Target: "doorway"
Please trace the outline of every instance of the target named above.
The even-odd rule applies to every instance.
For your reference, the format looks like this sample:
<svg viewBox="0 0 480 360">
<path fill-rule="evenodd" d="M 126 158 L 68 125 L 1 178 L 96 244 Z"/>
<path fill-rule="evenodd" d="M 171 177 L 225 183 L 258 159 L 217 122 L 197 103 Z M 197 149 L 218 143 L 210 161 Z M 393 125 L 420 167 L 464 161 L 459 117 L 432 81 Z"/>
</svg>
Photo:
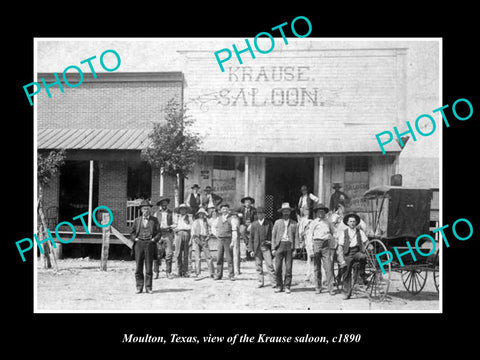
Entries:
<svg viewBox="0 0 480 360">
<path fill-rule="evenodd" d="M 296 208 L 300 195 L 300 187 L 305 184 L 312 193 L 313 192 L 314 180 L 314 158 L 278 158 L 266 158 L 265 171 L 266 169 L 265 190 L 266 197 L 265 200 L 265 206 L 266 216 L 274 220 L 280 217 L 280 213 L 277 212 L 283 202 L 289 202 L 292 208 Z M 291 218 L 295 218 L 294 212 Z"/>
</svg>

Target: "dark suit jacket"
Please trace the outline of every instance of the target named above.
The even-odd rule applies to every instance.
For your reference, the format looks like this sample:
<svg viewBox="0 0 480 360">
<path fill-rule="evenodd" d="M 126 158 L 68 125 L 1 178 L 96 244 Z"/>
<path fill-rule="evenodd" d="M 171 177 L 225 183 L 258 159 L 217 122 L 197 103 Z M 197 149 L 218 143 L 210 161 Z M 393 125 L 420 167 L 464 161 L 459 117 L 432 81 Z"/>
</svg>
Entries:
<svg viewBox="0 0 480 360">
<path fill-rule="evenodd" d="M 243 207 L 238 211 L 243 215 L 241 219 L 241 223 L 244 224 L 246 223 L 246 220 L 249 220 L 251 224 L 252 223 L 257 219 L 256 212 L 256 208 L 252 206 L 250 207 L 249 216 L 247 216 L 247 209 L 245 206 L 241 206 Z"/>
<path fill-rule="evenodd" d="M 272 250 L 276 250 L 279 246 L 283 235 L 285 230 L 285 225 L 283 219 L 279 219 L 274 222 L 272 233 Z M 290 219 L 288 225 L 287 232 L 289 236 L 292 240 L 293 250 L 299 247 L 298 241 L 297 230 L 297 221 Z"/>
<path fill-rule="evenodd" d="M 160 229 L 160 225 L 156 217 L 152 216 L 150 216 L 148 221 L 148 225 L 151 229 L 152 237 L 154 241 L 158 242 L 161 236 Z M 142 216 L 140 216 L 135 219 L 132 227 L 131 236 L 131 240 L 135 242 L 135 238 L 137 238 L 140 231 L 140 228 L 142 220 Z"/>
<path fill-rule="evenodd" d="M 248 246 L 248 252 L 256 252 L 259 248 L 262 245 L 271 243 L 272 224 L 269 220 L 265 219 L 262 226 L 257 220 L 252 223 L 250 230 L 250 236 Z"/>
</svg>

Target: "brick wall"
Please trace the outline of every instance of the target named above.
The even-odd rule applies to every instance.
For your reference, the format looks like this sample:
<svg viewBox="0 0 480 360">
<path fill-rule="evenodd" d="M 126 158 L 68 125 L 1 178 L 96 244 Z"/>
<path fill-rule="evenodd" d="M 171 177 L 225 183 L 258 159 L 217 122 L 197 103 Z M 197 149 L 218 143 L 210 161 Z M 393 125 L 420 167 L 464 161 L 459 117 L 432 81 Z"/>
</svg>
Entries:
<svg viewBox="0 0 480 360">
<path fill-rule="evenodd" d="M 151 127 L 151 122 L 163 120 L 164 116 L 163 108 L 170 99 L 175 98 L 180 101 L 182 97 L 182 82 L 176 81 L 131 81 L 127 82 L 121 81 L 110 82 L 93 80 L 83 83 L 75 88 L 64 87 L 63 94 L 57 85 L 50 88 L 51 98 L 43 90 L 37 95 L 38 109 L 38 128 L 55 128 L 130 129 L 134 128 L 141 129 Z"/>
<path fill-rule="evenodd" d="M 113 221 L 112 225 L 118 230 L 122 232 L 128 232 L 128 229 L 126 225 L 126 214 L 127 192 L 127 163 L 120 161 L 101 161 L 99 165 L 99 205 L 103 205 L 107 206 L 112 210 L 113 216 Z"/>
</svg>

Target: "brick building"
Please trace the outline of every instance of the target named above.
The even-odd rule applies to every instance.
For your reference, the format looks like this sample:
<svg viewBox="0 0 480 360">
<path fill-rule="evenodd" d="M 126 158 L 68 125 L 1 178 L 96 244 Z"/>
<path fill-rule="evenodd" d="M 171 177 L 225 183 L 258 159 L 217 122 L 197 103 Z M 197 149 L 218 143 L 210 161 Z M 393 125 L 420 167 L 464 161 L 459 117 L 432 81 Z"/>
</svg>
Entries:
<svg viewBox="0 0 480 360">
<path fill-rule="evenodd" d="M 82 84 L 76 88 L 64 87 L 64 92 L 57 86 L 50 88 L 52 95 L 49 99 L 45 92 L 38 95 L 37 118 L 38 122 L 37 137 L 37 148 L 40 153 L 46 153 L 53 149 L 66 149 L 67 156 L 65 165 L 61 168 L 60 175 L 53 178 L 50 186 L 44 190 L 44 206 L 51 227 L 62 221 L 71 221 L 72 217 L 93 209 L 99 205 L 106 205 L 112 210 L 114 219 L 112 225 L 121 232 L 128 233 L 129 226 L 137 213 L 139 199 L 158 199 L 160 195 L 173 196 L 174 190 L 174 180 L 160 174 L 160 169 L 153 169 L 141 160 L 140 153 L 145 144 L 152 122 L 161 121 L 164 117 L 164 107 L 170 99 L 176 99 L 180 104 L 183 100 L 183 74 L 178 72 L 160 73 L 99 73 L 97 79 L 86 73 Z M 77 230 L 76 242 L 99 242 L 98 236 L 86 236 L 82 223 L 78 220 L 74 224 Z M 39 73 L 38 79 L 44 78 L 48 84 L 55 81 L 52 73 L 45 74 Z M 92 234 L 101 232 L 89 218 Z M 75 82 L 74 76 L 69 74 L 69 81 Z M 69 227 L 62 227 L 67 233 Z M 119 242 L 113 238 L 112 243 Z"/>
</svg>

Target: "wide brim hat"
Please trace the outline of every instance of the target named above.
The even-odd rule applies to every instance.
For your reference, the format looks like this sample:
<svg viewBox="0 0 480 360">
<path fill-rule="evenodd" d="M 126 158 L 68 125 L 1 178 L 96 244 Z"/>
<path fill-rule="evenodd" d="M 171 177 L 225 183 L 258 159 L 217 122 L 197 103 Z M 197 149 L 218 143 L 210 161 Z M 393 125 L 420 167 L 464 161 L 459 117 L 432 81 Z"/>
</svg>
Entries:
<svg viewBox="0 0 480 360">
<path fill-rule="evenodd" d="M 148 200 L 144 200 L 139 204 L 139 208 L 141 208 L 145 206 L 152 207 L 152 205 Z"/>
<path fill-rule="evenodd" d="M 255 202 L 254 198 L 253 198 L 249 196 L 245 196 L 247 197 L 243 197 L 241 200 L 241 203 L 244 203 L 246 199 L 247 200 L 249 200 L 253 203 L 251 204 L 255 203 Z"/>
<path fill-rule="evenodd" d="M 168 205 L 170 202 L 170 198 L 166 197 L 163 197 L 159 199 L 156 204 L 157 206 L 162 205 L 160 204 L 164 201 L 166 201 Z"/>
<path fill-rule="evenodd" d="M 203 214 L 208 216 L 208 212 L 202 207 L 197 211 L 196 215 L 201 214 L 199 213 L 203 213 Z"/>
<path fill-rule="evenodd" d="M 173 210 L 176 212 L 177 212 L 181 211 L 179 210 L 183 208 L 187 210 L 187 212 L 190 212 L 191 211 L 190 207 L 189 207 L 185 204 L 183 203 L 181 204 Z"/>
<path fill-rule="evenodd" d="M 356 213 L 347 213 L 349 214 L 345 214 L 342 220 L 345 225 L 348 225 L 347 222 L 350 217 L 354 217 L 356 219 L 357 225 L 359 224 L 361 219 L 360 218 Z"/>
<path fill-rule="evenodd" d="M 325 211 L 327 213 L 329 212 L 329 208 L 324 205 L 325 204 L 320 203 L 318 204 L 313 207 L 313 211 L 316 212 L 316 211 L 321 209 Z"/>
<path fill-rule="evenodd" d="M 333 188 L 336 189 L 342 188 L 342 184 L 340 183 L 333 183 Z"/>
<path fill-rule="evenodd" d="M 277 211 L 277 212 L 281 212 L 286 209 L 292 211 L 295 209 L 289 206 L 291 205 L 287 202 L 286 202 L 282 203 L 281 209 L 280 207 Z"/>
<path fill-rule="evenodd" d="M 195 185 L 192 185 L 191 189 L 198 188 L 196 189 L 200 189 L 200 186 L 197 184 L 193 184 Z"/>
</svg>

